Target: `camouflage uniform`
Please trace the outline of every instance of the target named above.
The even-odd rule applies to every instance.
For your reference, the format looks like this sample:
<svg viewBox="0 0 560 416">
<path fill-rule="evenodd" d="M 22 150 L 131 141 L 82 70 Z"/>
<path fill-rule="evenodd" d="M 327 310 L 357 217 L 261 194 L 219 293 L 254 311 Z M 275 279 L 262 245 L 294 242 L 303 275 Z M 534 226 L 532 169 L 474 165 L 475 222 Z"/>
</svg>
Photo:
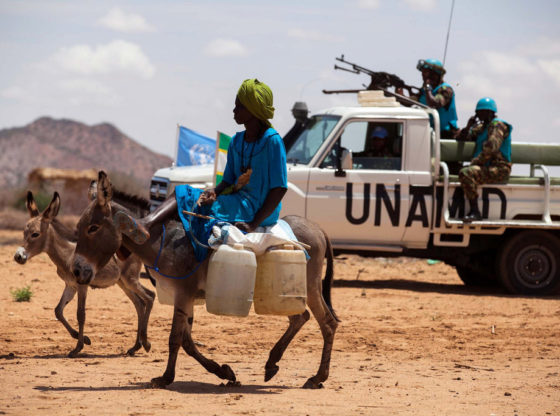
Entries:
<svg viewBox="0 0 560 416">
<path fill-rule="evenodd" d="M 454 92 L 452 88 L 445 85 L 438 89 L 437 94 L 434 96 L 436 104 L 433 108 L 438 108 L 448 106 L 451 102 Z M 418 101 L 420 96 L 418 95 L 412 95 L 411 98 Z"/>
<path fill-rule="evenodd" d="M 437 109 L 442 108 L 447 108 L 451 104 L 454 94 L 453 88 L 447 85 L 444 85 L 439 88 L 434 96 L 435 104 L 430 107 Z M 452 139 L 456 130 L 457 129 L 445 130 L 442 125 L 441 134 L 441 139 Z M 411 95 L 410 99 L 411 98 L 416 101 L 420 101 L 420 95 Z M 443 83 L 443 79 L 441 82 Z"/>
<path fill-rule="evenodd" d="M 508 181 L 511 171 L 511 163 L 507 161 L 500 151 L 500 146 L 509 133 L 509 127 L 504 123 L 498 120 L 494 119 L 489 125 L 481 124 L 468 130 L 464 129 L 459 133 L 458 140 L 475 140 L 483 131 L 487 125 L 488 131 L 488 138 L 483 145 L 482 152 L 476 157 L 471 160 L 470 166 L 462 168 L 459 173 L 459 177 L 465 196 L 469 201 L 478 198 L 478 186 L 485 183 L 502 183 Z"/>
</svg>

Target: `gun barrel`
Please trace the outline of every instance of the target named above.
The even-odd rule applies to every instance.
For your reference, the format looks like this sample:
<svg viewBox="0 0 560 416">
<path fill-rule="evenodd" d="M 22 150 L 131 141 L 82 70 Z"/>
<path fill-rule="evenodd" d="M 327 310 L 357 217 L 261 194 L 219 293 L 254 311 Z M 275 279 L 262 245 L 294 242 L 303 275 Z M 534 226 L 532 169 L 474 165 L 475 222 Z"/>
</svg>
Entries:
<svg viewBox="0 0 560 416">
<path fill-rule="evenodd" d="M 329 94 L 348 93 L 357 93 L 361 91 L 366 91 L 363 89 L 356 89 L 338 90 L 327 90 L 323 89 L 322 92 L 325 94 Z"/>
<path fill-rule="evenodd" d="M 335 64 L 334 69 L 337 70 L 341 70 L 357 74 L 360 72 L 354 69 L 350 69 L 342 67 L 339 66 Z"/>
</svg>

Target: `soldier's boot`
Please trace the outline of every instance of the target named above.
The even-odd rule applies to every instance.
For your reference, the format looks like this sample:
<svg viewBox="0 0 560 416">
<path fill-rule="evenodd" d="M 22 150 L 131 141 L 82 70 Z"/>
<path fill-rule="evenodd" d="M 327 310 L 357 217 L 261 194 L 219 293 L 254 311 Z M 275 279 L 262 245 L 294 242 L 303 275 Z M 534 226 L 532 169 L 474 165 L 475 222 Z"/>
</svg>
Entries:
<svg viewBox="0 0 560 416">
<path fill-rule="evenodd" d="M 482 216 L 478 208 L 478 205 L 476 197 L 475 199 L 469 200 L 470 208 L 470 210 L 468 214 L 463 218 L 463 222 L 469 223 L 473 221 L 478 221 L 482 220 Z"/>
<path fill-rule="evenodd" d="M 171 218 L 177 213 L 177 205 L 174 195 L 166 200 L 153 212 L 144 218 L 136 219 L 123 211 L 118 211 L 114 217 L 114 224 L 120 231 L 131 239 L 135 243 L 139 245 L 143 244 L 149 239 L 150 235 L 149 229 L 153 226 L 162 223 L 166 220 Z"/>
</svg>

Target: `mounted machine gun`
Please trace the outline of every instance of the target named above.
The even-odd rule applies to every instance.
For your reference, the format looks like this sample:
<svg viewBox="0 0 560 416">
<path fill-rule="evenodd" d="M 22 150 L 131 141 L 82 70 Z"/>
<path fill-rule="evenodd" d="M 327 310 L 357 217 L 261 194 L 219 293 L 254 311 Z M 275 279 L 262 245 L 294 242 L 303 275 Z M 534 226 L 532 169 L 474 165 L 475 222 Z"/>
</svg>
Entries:
<svg viewBox="0 0 560 416">
<path fill-rule="evenodd" d="M 374 71 L 351 62 L 345 60 L 344 55 L 340 55 L 342 56 L 334 58 L 340 62 L 349 66 L 350 68 L 340 66 L 336 64 L 334 66 L 334 70 L 340 70 L 356 74 L 365 74 L 371 76 L 371 82 L 367 87 L 364 85 L 365 90 L 382 90 L 387 94 L 395 97 L 410 104 L 415 105 L 425 106 L 410 98 L 389 90 L 387 89 L 391 87 L 398 89 L 405 89 L 409 91 L 409 94 L 420 95 L 420 88 L 406 84 L 401 78 L 394 74 L 381 71 Z M 348 93 L 357 93 L 364 90 L 364 89 L 354 89 L 350 90 L 323 90 L 323 93 L 327 94 Z"/>
</svg>

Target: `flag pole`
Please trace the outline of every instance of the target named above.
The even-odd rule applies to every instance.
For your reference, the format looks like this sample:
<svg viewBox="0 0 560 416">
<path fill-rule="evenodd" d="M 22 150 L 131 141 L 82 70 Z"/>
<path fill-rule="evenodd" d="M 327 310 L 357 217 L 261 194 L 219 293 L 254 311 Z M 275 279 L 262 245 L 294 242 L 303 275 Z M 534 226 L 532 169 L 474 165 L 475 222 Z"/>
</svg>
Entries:
<svg viewBox="0 0 560 416">
<path fill-rule="evenodd" d="M 175 153 L 174 158 L 173 165 L 176 165 L 177 161 L 179 146 L 179 139 L 180 129 L 180 125 L 181 124 L 177 123 L 176 134 L 176 140 Z"/>
<path fill-rule="evenodd" d="M 217 168 L 219 157 L 220 137 L 220 133 L 221 132 L 217 131 L 216 144 L 215 154 L 214 163 L 214 172 L 213 177 L 214 187 L 218 186 L 217 185 Z"/>
</svg>

